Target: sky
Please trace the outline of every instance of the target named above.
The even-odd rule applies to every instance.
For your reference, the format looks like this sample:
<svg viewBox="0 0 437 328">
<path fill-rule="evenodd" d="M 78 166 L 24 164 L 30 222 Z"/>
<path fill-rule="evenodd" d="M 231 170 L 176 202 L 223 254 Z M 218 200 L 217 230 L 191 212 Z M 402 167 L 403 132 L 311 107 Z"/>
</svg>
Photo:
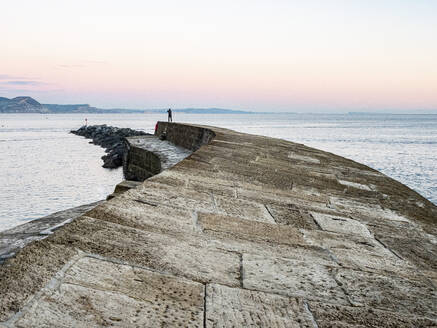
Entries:
<svg viewBox="0 0 437 328">
<path fill-rule="evenodd" d="M 28 95 L 43 103 L 86 103 L 103 108 L 157 108 L 216 107 L 257 111 L 328 112 L 367 111 L 399 111 L 404 112 L 437 111 L 437 1 L 431 0 L 262 0 L 179 1 L 113 0 L 15 0 L 2 2 L 0 13 L 0 96 L 9 97 Z"/>
</svg>

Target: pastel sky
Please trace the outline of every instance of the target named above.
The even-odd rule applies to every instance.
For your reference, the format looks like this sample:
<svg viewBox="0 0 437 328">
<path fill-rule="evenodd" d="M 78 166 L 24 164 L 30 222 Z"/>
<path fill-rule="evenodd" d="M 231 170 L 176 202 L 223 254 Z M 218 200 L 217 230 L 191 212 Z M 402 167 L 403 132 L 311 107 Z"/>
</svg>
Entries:
<svg viewBox="0 0 437 328">
<path fill-rule="evenodd" d="M 43 103 L 85 103 L 104 108 L 218 107 L 259 111 L 327 111 L 331 112 L 393 110 L 414 112 L 418 110 L 437 110 L 437 1 L 431 0 L 236 0 L 204 1 L 86 0 L 65 1 L 55 0 L 15 0 L 2 2 L 0 12 L 0 96 L 9 97 L 28 94 Z"/>
</svg>

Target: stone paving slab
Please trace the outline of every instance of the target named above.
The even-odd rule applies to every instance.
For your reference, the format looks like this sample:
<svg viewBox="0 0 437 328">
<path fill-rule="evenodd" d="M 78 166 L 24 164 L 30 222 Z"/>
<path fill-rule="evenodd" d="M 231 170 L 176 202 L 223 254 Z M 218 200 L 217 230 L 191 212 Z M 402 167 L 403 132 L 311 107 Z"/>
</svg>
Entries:
<svg viewBox="0 0 437 328">
<path fill-rule="evenodd" d="M 267 223 L 237 218 L 229 216 L 218 215 L 207 213 L 198 213 L 198 223 L 202 229 L 208 231 L 208 230 L 220 233 L 220 232 L 241 239 L 256 241 L 262 240 L 267 242 L 279 244 L 294 245 L 305 245 L 301 232 L 295 228 L 287 227 L 283 227 L 276 224 Z"/>
<path fill-rule="evenodd" d="M 269 204 L 266 207 L 271 215 L 274 219 L 277 224 L 291 226 L 296 228 L 311 229 L 318 229 L 318 227 L 315 223 L 311 215 L 306 211 L 302 209 L 298 206 L 291 204 L 286 205 L 288 206 L 281 206 Z"/>
<path fill-rule="evenodd" d="M 220 196 L 231 199 L 236 198 L 236 188 L 234 187 L 230 187 L 211 182 L 203 181 L 202 182 L 191 179 L 189 179 L 187 183 L 187 188 L 199 191 L 200 192 L 212 193 L 216 196 Z"/>
<path fill-rule="evenodd" d="M 336 275 L 336 279 L 346 290 L 353 304 L 391 311 L 403 311 L 436 319 L 437 317 L 437 293 L 434 287 L 430 283 L 425 280 L 411 279 L 393 276 L 387 276 L 379 274 L 345 269 L 340 269 Z"/>
<path fill-rule="evenodd" d="M 240 199 L 230 198 L 214 195 L 215 205 L 216 203 L 217 212 L 231 216 L 235 216 L 245 218 L 251 220 L 269 223 L 276 223 L 266 208 L 262 203 L 254 202 L 249 201 Z"/>
<path fill-rule="evenodd" d="M 232 253 L 204 247 L 203 239 L 190 238 L 182 239 L 170 235 L 141 230 L 83 216 L 80 220 L 74 222 L 67 227 L 64 234 L 55 236 L 54 241 L 58 243 L 65 243 L 89 253 L 99 254 L 106 257 L 111 257 L 138 265 L 152 268 L 161 272 L 166 272 L 196 281 L 205 282 L 215 281 L 226 285 L 235 286 L 240 284 L 240 257 Z M 83 231 L 93 231 L 92 235 L 83 234 Z"/>
<path fill-rule="evenodd" d="M 56 288 L 46 290 L 41 298 L 30 307 L 16 323 L 16 327 L 40 327 L 44 326 L 73 327 L 107 326 L 122 327 L 138 327 L 145 326 L 149 327 L 180 326 L 203 327 L 203 310 L 204 286 L 198 283 L 126 265 L 118 264 L 94 258 L 84 257 L 67 270 L 64 277 Z"/>
<path fill-rule="evenodd" d="M 215 208 L 214 202 L 211 194 L 186 189 L 182 193 L 180 189 L 176 189 L 165 185 L 154 183 L 148 183 L 147 186 L 142 186 L 138 188 L 130 190 L 118 197 L 118 199 L 133 199 L 154 204 L 159 204 L 186 209 L 202 209 L 207 211 L 214 212 Z"/>
<path fill-rule="evenodd" d="M 211 231 L 207 234 L 208 240 L 206 243 L 211 248 L 238 254 L 241 256 L 244 254 L 252 254 L 266 257 L 290 259 L 302 261 L 313 261 L 327 266 L 336 267 L 340 266 L 335 262 L 331 254 L 325 249 L 313 246 L 286 245 L 284 244 L 273 244 L 268 242 L 264 242 L 260 240 L 252 241 L 245 239 L 239 239 L 232 236 L 228 236 L 221 234 L 217 234 Z"/>
<path fill-rule="evenodd" d="M 293 187 L 293 191 L 287 192 L 275 193 L 272 191 L 267 191 L 264 189 L 257 190 L 255 186 L 250 185 L 246 185 L 245 188 L 237 188 L 237 197 L 243 199 L 254 201 L 270 206 L 283 206 L 287 207 L 289 206 L 296 207 L 304 211 L 314 210 L 319 212 L 328 211 L 335 212 L 327 207 L 327 199 L 316 194 L 304 193 L 300 192 Z M 253 188 L 255 189 L 248 189 Z"/>
<path fill-rule="evenodd" d="M 392 221 L 411 222 L 408 218 L 396 212 L 389 209 L 384 209 L 377 203 L 375 201 L 371 202 L 363 202 L 363 200 L 358 201 L 350 198 L 330 197 L 330 201 L 333 206 L 338 209 L 353 216 L 354 214 L 361 215 L 378 218 L 383 221 L 387 220 Z"/>
<path fill-rule="evenodd" d="M 414 328 L 437 327 L 437 321 L 427 318 L 414 315 L 407 315 L 401 312 L 391 312 L 374 309 L 370 307 L 351 307 L 320 303 L 309 301 L 309 308 L 313 315 L 317 323 L 317 328 L 331 328 L 335 327 L 344 328 L 362 328 L 366 327 L 391 328 L 399 327 L 408 328 Z"/>
<path fill-rule="evenodd" d="M 350 250 L 335 248 L 331 250 L 336 259 L 341 266 L 357 270 L 375 272 L 379 272 L 383 274 L 387 274 L 410 277 L 414 277 L 418 276 L 416 268 L 409 263 L 397 257 L 391 253 L 385 254 L 381 256 L 375 253 L 365 252 L 357 250 Z"/>
<path fill-rule="evenodd" d="M 310 212 L 314 219 L 323 230 L 328 231 L 344 234 L 358 234 L 366 237 L 370 237 L 370 233 L 366 226 L 358 221 L 345 217 L 331 215 L 315 212 Z"/>
<path fill-rule="evenodd" d="M 228 287 L 214 284 L 207 285 L 206 292 L 206 328 L 218 327 L 228 328 L 235 327 L 270 327 L 311 328 L 315 327 L 312 316 L 308 311 L 305 304 L 301 299 L 289 298 L 277 295 L 260 292 Z"/>
<path fill-rule="evenodd" d="M 327 231 L 317 230 L 311 230 L 301 229 L 305 241 L 309 244 L 329 249 L 341 249 L 366 253 L 369 253 L 381 256 L 392 255 L 392 253 L 380 243 L 371 236 L 359 234 L 351 234 L 347 235 L 347 238 L 342 234 Z"/>
<path fill-rule="evenodd" d="M 350 304 L 344 291 L 334 278 L 335 272 L 335 268 L 325 266 L 314 262 L 275 258 L 269 258 L 248 254 L 243 254 L 243 288 L 251 289 L 295 297 L 301 297 L 312 300 L 318 300 L 330 303 L 346 305 Z"/>
<path fill-rule="evenodd" d="M 437 270 L 437 245 L 426 238 L 417 238 L 413 239 L 409 238 L 403 238 L 403 236 L 395 237 L 378 233 L 374 235 L 385 245 L 402 258 L 417 266 L 419 268 L 426 270 Z"/>
<path fill-rule="evenodd" d="M 190 231 L 194 230 L 194 224 L 193 211 L 180 208 L 176 208 L 159 204 L 150 203 L 146 203 L 134 200 L 122 200 L 114 199 L 87 213 L 87 216 L 140 229 L 154 231 Z M 121 201 L 125 206 L 120 206 Z M 126 209 L 126 204 L 130 208 Z"/>
<path fill-rule="evenodd" d="M 383 220 L 379 217 L 368 217 L 358 216 L 354 215 L 353 218 L 363 223 L 368 227 L 369 231 L 373 234 L 377 234 L 381 235 L 399 237 L 415 239 L 427 238 L 422 228 L 416 224 L 412 222 L 397 221 L 387 220 Z"/>
<path fill-rule="evenodd" d="M 50 237 L 29 245 L 18 252 L 16 256 L 10 259 L 4 264 L 0 266 L 0 321 L 6 321 L 17 312 L 36 294 L 43 288 L 62 267 L 68 262 L 70 258 L 76 255 L 78 251 L 69 247 L 51 242 Z"/>
</svg>

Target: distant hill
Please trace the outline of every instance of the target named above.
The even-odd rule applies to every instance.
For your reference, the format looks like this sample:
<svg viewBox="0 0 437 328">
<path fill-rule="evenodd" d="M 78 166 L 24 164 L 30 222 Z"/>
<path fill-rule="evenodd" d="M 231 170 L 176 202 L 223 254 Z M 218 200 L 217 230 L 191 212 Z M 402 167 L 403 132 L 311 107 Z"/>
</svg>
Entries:
<svg viewBox="0 0 437 328">
<path fill-rule="evenodd" d="M 142 113 L 144 111 L 140 110 L 105 109 L 101 109 L 93 107 L 88 104 L 70 104 L 66 105 L 54 104 L 42 104 L 30 97 L 25 96 L 8 99 L 10 98 L 0 97 L 0 113 L 117 113 L 138 112 Z"/>
<path fill-rule="evenodd" d="M 102 109 L 90 106 L 89 104 L 42 104 L 30 97 L 25 96 L 23 97 L 18 97 L 10 99 L 2 97 L 0 97 L 0 113 L 52 113 L 56 114 L 65 113 L 126 113 L 166 113 L 167 108 L 163 109 Z M 215 108 L 186 108 L 184 109 L 171 109 L 176 113 L 201 114 L 250 114 L 254 112 Z"/>
<path fill-rule="evenodd" d="M 89 104 L 68 104 L 64 105 L 56 104 L 43 104 L 43 106 L 49 110 L 49 113 L 124 113 L 133 112 L 142 113 L 142 110 L 133 110 L 113 109 L 102 109 L 90 106 Z"/>
<path fill-rule="evenodd" d="M 48 109 L 38 102 L 30 97 L 23 96 L 10 99 L 2 97 L 0 99 L 0 113 L 49 113 Z"/>
<path fill-rule="evenodd" d="M 88 112 L 97 110 L 98 109 L 87 104 L 72 104 L 68 105 L 50 104 L 44 104 L 44 106 L 48 109 L 50 113 L 88 113 Z"/>
</svg>

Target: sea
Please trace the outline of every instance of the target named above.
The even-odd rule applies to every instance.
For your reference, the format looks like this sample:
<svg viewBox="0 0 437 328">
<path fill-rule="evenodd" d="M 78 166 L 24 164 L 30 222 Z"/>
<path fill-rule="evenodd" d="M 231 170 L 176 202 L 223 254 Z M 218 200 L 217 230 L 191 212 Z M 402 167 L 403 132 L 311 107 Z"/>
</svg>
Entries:
<svg viewBox="0 0 437 328">
<path fill-rule="evenodd" d="M 120 127 L 128 127 L 153 133 L 157 120 L 166 120 L 165 114 L 0 114 L 0 231 L 2 231 L 61 210 L 104 199 L 123 178 L 121 169 L 103 169 L 101 157 L 105 154 L 103 148 L 89 143 L 89 139 L 70 134 L 70 130 L 80 128 L 87 118 L 89 124 L 105 124 Z M 403 183 L 437 204 L 437 115 L 350 114 L 190 114 L 174 113 L 174 121 L 180 122 L 209 125 L 227 128 L 247 133 L 280 138 L 337 154 L 367 165 Z"/>
</svg>

